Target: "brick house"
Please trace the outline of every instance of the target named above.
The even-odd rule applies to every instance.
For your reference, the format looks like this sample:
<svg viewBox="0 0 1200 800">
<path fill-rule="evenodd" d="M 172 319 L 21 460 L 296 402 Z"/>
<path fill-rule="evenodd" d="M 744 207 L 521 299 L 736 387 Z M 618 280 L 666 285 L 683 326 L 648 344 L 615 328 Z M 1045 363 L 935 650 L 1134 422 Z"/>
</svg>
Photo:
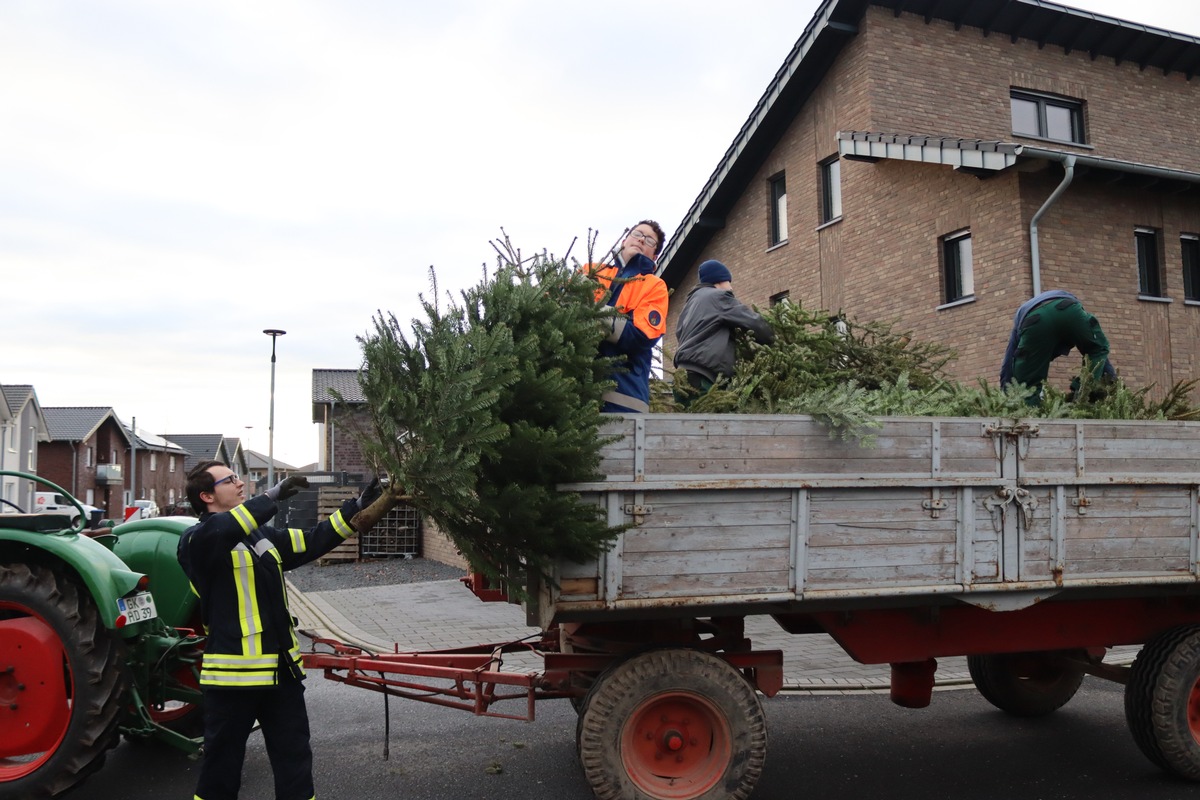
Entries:
<svg viewBox="0 0 1200 800">
<path fill-rule="evenodd" d="M 176 443 L 138 428 L 136 432 L 136 460 L 129 453 L 128 462 L 136 461 L 126 479 L 132 493 L 127 499 L 127 504 L 135 498 L 153 501 L 160 509 L 172 506 L 185 498 L 186 474 L 185 463 L 190 454 L 182 447 Z"/>
<path fill-rule="evenodd" d="M 703 259 L 716 258 L 730 266 L 739 299 L 762 307 L 784 299 L 858 319 L 889 321 L 925 340 L 944 342 L 958 353 L 950 372 L 961 381 L 983 376 L 995 384 L 1014 312 L 1022 302 L 1043 289 L 1074 291 L 1101 321 L 1110 340 L 1114 365 L 1132 387 L 1155 383 L 1160 390 L 1200 374 L 1200 171 L 1200 109 L 1195 78 L 1200 69 L 1200 38 L 1031 0 L 825 0 L 694 202 L 661 257 L 660 274 L 674 290 L 668 319 L 677 319 Z M 1050 380 L 1060 385 L 1079 367 L 1077 357 L 1055 361 Z"/>
<path fill-rule="evenodd" d="M 61 486 L 82 502 L 100 507 L 105 518 L 120 520 L 124 518 L 126 474 L 129 456 L 130 434 L 111 407 L 48 407 L 43 409 L 50 440 L 38 445 L 39 465 L 38 474 Z"/>
</svg>

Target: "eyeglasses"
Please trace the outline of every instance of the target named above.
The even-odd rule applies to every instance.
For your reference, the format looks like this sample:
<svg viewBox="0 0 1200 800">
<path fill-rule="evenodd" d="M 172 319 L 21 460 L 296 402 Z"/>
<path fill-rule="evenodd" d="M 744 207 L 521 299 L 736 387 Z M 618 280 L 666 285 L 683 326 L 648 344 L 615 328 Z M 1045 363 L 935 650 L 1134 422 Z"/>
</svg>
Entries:
<svg viewBox="0 0 1200 800">
<path fill-rule="evenodd" d="M 229 482 L 236 483 L 240 482 L 239 476 L 235 473 L 231 473 L 231 474 L 221 479 L 214 481 L 214 489 L 218 486 L 224 483 Z"/>
<path fill-rule="evenodd" d="M 635 229 L 630 231 L 628 237 L 640 242 L 642 242 L 652 248 L 656 247 L 657 241 L 654 237 L 647 235 L 642 232 Z"/>
</svg>

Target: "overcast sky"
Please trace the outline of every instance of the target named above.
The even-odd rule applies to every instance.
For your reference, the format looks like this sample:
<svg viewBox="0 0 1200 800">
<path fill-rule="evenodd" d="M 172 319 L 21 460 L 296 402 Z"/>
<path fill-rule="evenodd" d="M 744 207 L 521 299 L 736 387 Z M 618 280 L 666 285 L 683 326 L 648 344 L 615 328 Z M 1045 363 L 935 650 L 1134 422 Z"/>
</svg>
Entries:
<svg viewBox="0 0 1200 800">
<path fill-rule="evenodd" d="M 653 217 L 672 233 L 820 3 L 811 0 L 653 0 L 583 3 L 528 0 L 93 0 L 0 0 L 0 372 L 0 384 L 33 384 L 43 406 L 112 406 L 123 420 L 158 433 L 221 433 L 268 452 L 271 341 L 262 329 L 285 329 L 277 345 L 274 454 L 298 467 L 317 460 L 317 430 L 310 420 L 312 369 L 359 367 L 358 342 L 379 309 L 411 320 L 434 266 L 443 292 L 476 284 L 502 227 L 523 250 L 561 253 L 593 227 L 606 247 L 638 218 Z M 1169 0 L 1077 0 L 1074 7 L 1200 36 L 1200 4 Z"/>
</svg>

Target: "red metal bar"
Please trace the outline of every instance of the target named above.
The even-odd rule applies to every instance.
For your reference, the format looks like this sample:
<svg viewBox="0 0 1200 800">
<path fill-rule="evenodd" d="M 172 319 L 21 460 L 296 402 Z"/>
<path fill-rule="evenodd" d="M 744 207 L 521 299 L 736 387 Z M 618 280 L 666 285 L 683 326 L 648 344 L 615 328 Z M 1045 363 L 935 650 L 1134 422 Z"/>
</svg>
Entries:
<svg viewBox="0 0 1200 800">
<path fill-rule="evenodd" d="M 965 604 L 915 609 L 879 609 L 814 613 L 813 618 L 855 659 L 866 664 L 924 661 L 929 658 L 1008 652 L 1038 651 L 1139 644 L 1147 641 L 1160 632 L 1179 625 L 1200 623 L 1200 603 L 1192 596 L 1173 597 L 1097 599 L 1069 601 L 1048 600 L 1020 610 L 992 611 Z"/>
<path fill-rule="evenodd" d="M 537 650 L 531 645 L 520 642 L 491 645 L 441 652 L 376 654 L 329 639 L 315 638 L 312 644 L 331 647 L 333 653 L 309 652 L 303 654 L 304 667 L 324 670 L 324 676 L 328 679 L 396 696 L 468 711 L 478 715 L 532 721 L 534 717 L 534 701 L 539 698 L 540 674 L 502 671 L 502 655 L 506 653 Z M 493 703 L 526 698 L 526 711 L 523 716 L 489 710 Z M 391 677 L 396 675 L 429 680 L 408 680 Z M 562 693 L 548 692 L 543 697 L 562 697 Z M 521 691 L 503 691 L 502 687 L 519 687 Z"/>
</svg>

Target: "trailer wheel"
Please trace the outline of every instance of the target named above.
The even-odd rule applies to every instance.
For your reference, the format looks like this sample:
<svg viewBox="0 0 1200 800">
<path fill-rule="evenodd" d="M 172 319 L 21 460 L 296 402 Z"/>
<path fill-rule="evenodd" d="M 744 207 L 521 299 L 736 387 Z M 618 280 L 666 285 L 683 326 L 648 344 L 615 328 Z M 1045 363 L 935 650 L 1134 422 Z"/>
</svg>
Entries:
<svg viewBox="0 0 1200 800">
<path fill-rule="evenodd" d="M 1084 676 L 1083 668 L 1064 659 L 1060 653 L 1046 652 L 975 655 L 967 657 L 969 673 L 977 689 L 985 699 L 1000 710 L 1017 717 L 1035 717 L 1050 714 L 1064 705 L 1077 693 Z"/>
<path fill-rule="evenodd" d="M 717 656 L 687 648 L 646 651 L 614 666 L 597 680 L 579 722 L 579 751 L 585 774 L 599 800 L 708 800 L 748 798 L 761 772 L 766 755 L 766 722 L 756 690 L 735 669 Z"/>
<path fill-rule="evenodd" d="M 1154 638 L 1142 648 L 1134 662 L 1125 691 L 1125 707 L 1127 723 L 1135 742 L 1144 754 L 1159 767 L 1185 779 L 1200 781 L 1200 626 L 1187 626 L 1168 631 Z"/>
<path fill-rule="evenodd" d="M 119 643 L 103 626 L 91 596 L 80 591 L 72 580 L 44 566 L 16 564 L 0 566 L 0 661 L 0 770 L 0 788 L 6 797 L 51 798 L 70 790 L 102 766 L 107 751 L 118 742 L 118 723 L 126 681 Z"/>
</svg>

